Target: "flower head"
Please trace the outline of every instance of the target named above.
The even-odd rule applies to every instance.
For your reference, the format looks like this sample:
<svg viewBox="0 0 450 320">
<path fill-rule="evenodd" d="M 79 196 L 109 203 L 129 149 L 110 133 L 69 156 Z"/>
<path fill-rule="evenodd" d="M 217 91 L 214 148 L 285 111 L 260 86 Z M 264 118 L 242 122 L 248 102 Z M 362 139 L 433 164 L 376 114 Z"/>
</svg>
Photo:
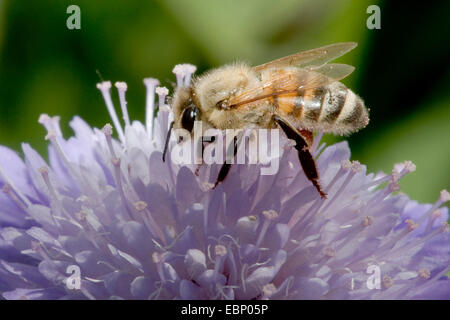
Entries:
<svg viewBox="0 0 450 320">
<path fill-rule="evenodd" d="M 68 139 L 63 138 L 57 117 L 41 116 L 39 122 L 46 128 L 49 145 L 49 164 L 27 144 L 22 145 L 25 162 L 9 149 L 1 146 L 0 175 L 2 191 L 0 198 L 0 291 L 6 299 L 51 299 L 55 298 L 100 299 L 115 297 L 129 299 L 367 299 L 450 298 L 450 283 L 447 274 L 450 263 L 450 242 L 447 222 L 449 210 L 441 205 L 450 199 L 445 190 L 435 204 L 419 204 L 402 194 L 396 194 L 399 179 L 416 168 L 410 161 L 395 166 L 391 174 L 379 176 L 367 174 L 365 166 L 356 161 L 350 162 L 350 151 L 345 141 L 328 147 L 316 143 L 313 148 L 327 199 L 322 199 L 303 173 L 295 151 L 287 143 L 280 161 L 280 170 L 274 175 L 259 175 L 261 164 L 233 165 L 227 180 L 211 189 L 220 165 L 202 166 L 175 164 L 169 157 L 163 163 L 162 156 L 166 134 L 173 116 L 165 100 L 169 92 L 154 79 L 144 79 L 147 89 L 146 122 L 130 121 L 125 100 L 126 84 L 121 82 L 115 84 L 118 91 L 124 125 L 122 126 L 111 99 L 111 82 L 98 84 L 113 122 L 100 130 L 91 128 L 77 116 L 70 123 L 76 135 Z M 195 67 L 187 64 L 174 67 L 178 86 L 188 86 Z M 74 274 L 67 270 L 78 270 L 79 284 L 72 283 Z M 379 270 L 379 282 L 373 275 L 370 270 Z M 157 94 L 160 103 L 153 102 Z"/>
</svg>

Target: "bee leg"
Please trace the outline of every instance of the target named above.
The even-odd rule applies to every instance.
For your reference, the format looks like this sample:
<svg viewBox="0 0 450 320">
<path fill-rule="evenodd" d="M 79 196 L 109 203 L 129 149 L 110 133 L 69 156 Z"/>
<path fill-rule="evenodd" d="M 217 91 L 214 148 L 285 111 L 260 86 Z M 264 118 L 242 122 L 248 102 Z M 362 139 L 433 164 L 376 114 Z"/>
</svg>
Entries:
<svg viewBox="0 0 450 320">
<path fill-rule="evenodd" d="M 311 131 L 305 130 L 299 130 L 300 135 L 305 139 L 309 147 L 311 147 L 313 143 L 313 135 Z"/>
<path fill-rule="evenodd" d="M 222 166 L 220 170 L 216 181 L 212 189 L 215 189 L 219 183 L 220 183 L 225 180 L 230 170 L 232 165 L 231 163 L 227 163 L 225 162 Z M 233 158 L 236 157 L 237 151 L 239 145 L 237 136 L 235 136 L 233 141 L 234 141 L 232 146 L 230 145 L 229 147 L 230 149 L 233 145 Z M 229 149 L 227 150 L 227 154 L 229 154 Z"/>
<path fill-rule="evenodd" d="M 215 140 L 215 136 L 211 136 L 207 137 L 206 136 L 202 138 L 202 148 L 201 150 L 202 154 L 202 158 L 203 160 L 204 143 L 204 142 L 209 143 L 213 143 Z M 199 176 L 199 171 L 202 164 L 198 164 L 196 169 L 195 172 L 195 176 Z"/>
<path fill-rule="evenodd" d="M 306 176 L 312 183 L 320 194 L 322 198 L 326 198 L 326 195 L 323 191 L 319 183 L 319 177 L 317 169 L 314 158 L 309 150 L 308 144 L 303 136 L 286 121 L 278 116 L 274 115 L 274 121 L 279 125 L 286 135 L 288 139 L 293 139 L 296 143 L 295 148 L 298 152 L 298 155 L 301 165 Z M 305 139 L 308 140 L 308 138 Z"/>
</svg>

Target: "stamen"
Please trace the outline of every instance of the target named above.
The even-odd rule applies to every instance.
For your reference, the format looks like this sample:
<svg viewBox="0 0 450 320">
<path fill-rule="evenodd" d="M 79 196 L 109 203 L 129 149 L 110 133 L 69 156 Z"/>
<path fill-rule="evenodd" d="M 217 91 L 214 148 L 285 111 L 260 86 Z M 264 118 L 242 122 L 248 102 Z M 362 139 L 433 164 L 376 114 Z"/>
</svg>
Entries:
<svg viewBox="0 0 450 320">
<path fill-rule="evenodd" d="M 31 250 L 35 252 L 39 252 L 42 248 L 40 242 L 35 240 L 32 240 L 31 243 Z"/>
<path fill-rule="evenodd" d="M 429 218 L 428 223 L 426 228 L 426 232 L 429 232 L 432 228 L 433 225 L 436 220 L 442 217 L 442 215 L 440 209 L 436 209 L 431 215 L 430 220 Z"/>
<path fill-rule="evenodd" d="M 194 65 L 190 64 L 185 64 L 186 74 L 184 78 L 184 86 L 189 88 L 191 80 L 192 76 L 195 72 L 197 68 Z"/>
<path fill-rule="evenodd" d="M 420 223 L 428 217 L 434 212 L 443 204 L 449 201 L 450 201 L 450 195 L 448 191 L 444 189 L 444 190 L 441 191 L 440 196 L 440 197 L 430 209 L 423 215 L 419 218 L 417 222 Z"/>
<path fill-rule="evenodd" d="M 334 249 L 330 247 L 327 247 L 323 249 L 323 253 L 325 257 L 331 258 L 335 256 L 336 254 L 336 253 Z"/>
<path fill-rule="evenodd" d="M 145 201 L 138 201 L 134 203 L 134 205 L 135 209 L 139 212 L 141 212 L 146 209 L 148 205 L 147 204 Z"/>
<path fill-rule="evenodd" d="M 405 222 L 407 225 L 407 227 L 408 231 L 412 231 L 418 228 L 419 224 L 415 223 L 414 221 L 410 219 L 406 219 Z"/>
<path fill-rule="evenodd" d="M 409 161 L 404 161 L 404 162 L 397 164 L 394 165 L 394 167 L 393 171 L 395 171 L 399 173 L 400 175 L 400 177 L 402 177 L 408 173 L 414 172 L 416 170 L 416 166 L 413 162 Z"/>
<path fill-rule="evenodd" d="M 172 71 L 176 75 L 177 83 L 177 87 L 189 87 L 190 85 L 191 79 L 196 70 L 196 66 L 189 64 L 179 64 L 174 67 Z"/>
<path fill-rule="evenodd" d="M 222 257 L 226 255 L 227 253 L 227 248 L 223 245 L 216 245 L 215 248 L 215 252 L 216 256 L 218 256 Z"/>
<path fill-rule="evenodd" d="M 62 134 L 59 123 L 60 119 L 60 117 L 58 116 L 50 117 L 46 114 L 41 114 L 38 120 L 38 122 L 44 126 L 49 133 L 51 132 L 56 136 L 62 136 Z"/>
<path fill-rule="evenodd" d="M 127 107 L 127 103 L 125 98 L 125 94 L 127 89 L 127 84 L 124 82 L 116 82 L 115 85 L 118 90 L 119 97 L 121 108 L 123 119 L 125 123 L 125 126 L 130 126 L 130 121 L 128 112 Z"/>
<path fill-rule="evenodd" d="M 396 164 L 393 169 L 391 175 L 386 175 L 380 178 L 374 180 L 370 182 L 363 187 L 363 189 L 367 189 L 373 187 L 373 186 L 377 186 L 390 180 L 397 184 L 401 178 L 402 178 L 407 174 L 415 171 L 416 167 L 413 162 L 409 161 L 405 161 L 402 163 Z"/>
<path fill-rule="evenodd" d="M 112 143 L 111 135 L 112 137 L 113 131 L 112 126 L 108 123 L 103 126 L 102 131 L 105 135 L 107 142 L 108 147 L 113 158 L 116 158 L 116 156 Z"/>
<path fill-rule="evenodd" d="M 6 183 L 5 183 L 2 188 L 2 192 L 9 196 L 20 208 L 26 212 L 27 208 L 19 199 L 13 191 L 10 185 Z"/>
<path fill-rule="evenodd" d="M 125 138 L 123 130 L 121 126 L 111 98 L 110 90 L 111 86 L 111 82 L 109 81 L 104 81 L 106 82 L 99 83 L 98 82 L 97 87 L 101 92 L 103 96 L 106 106 L 111 118 L 114 125 L 118 133 L 119 139 L 122 143 L 125 143 Z"/>
<path fill-rule="evenodd" d="M 108 147 L 111 155 L 111 163 L 113 164 L 115 180 L 116 180 L 116 186 L 119 191 L 120 196 L 123 204 L 130 219 L 132 219 L 132 215 L 131 211 L 128 206 L 128 202 L 123 189 L 122 178 L 121 167 L 120 169 L 121 162 L 120 158 L 116 157 L 116 155 L 112 143 L 112 128 L 110 124 L 106 124 L 102 129 L 102 131 L 105 135 L 107 142 Z"/>
<path fill-rule="evenodd" d="M 9 177 L 4 171 L 1 165 L 0 166 L 0 176 L 2 179 L 4 183 L 4 188 L 7 188 L 12 189 L 23 202 L 27 207 L 31 206 L 31 202 L 28 199 L 12 182 Z"/>
<path fill-rule="evenodd" d="M 429 270 L 425 268 L 421 268 L 418 272 L 419 277 L 426 280 L 429 279 L 431 274 Z"/>
<path fill-rule="evenodd" d="M 157 87 L 155 90 L 155 91 L 158 95 L 158 106 L 160 107 L 164 105 L 165 105 L 165 99 L 169 92 L 167 88 L 165 87 Z"/>
<path fill-rule="evenodd" d="M 145 224 L 146 226 L 154 237 L 157 237 L 162 241 L 163 245 L 167 245 L 167 241 L 161 229 L 154 219 L 152 215 L 148 209 L 148 205 L 147 202 L 143 201 L 138 201 L 133 204 L 133 205 L 136 210 L 141 213 L 141 212 L 145 213 L 142 216 Z M 173 228 L 173 234 L 175 234 L 175 230 Z"/>
<path fill-rule="evenodd" d="M 87 214 L 86 210 L 83 210 L 82 208 L 82 210 L 75 213 L 75 217 L 78 221 L 82 221 L 81 222 L 86 220 L 87 216 Z"/>
<path fill-rule="evenodd" d="M 176 64 L 172 71 L 176 76 L 177 82 L 177 87 L 183 87 L 184 85 L 185 70 L 183 64 Z"/>
<path fill-rule="evenodd" d="M 262 299 L 264 300 L 270 298 L 275 292 L 276 294 L 277 289 L 273 283 L 269 283 L 269 284 L 264 285 L 262 289 L 263 296 Z"/>
<path fill-rule="evenodd" d="M 264 237 L 267 230 L 270 225 L 270 223 L 278 218 L 278 213 L 274 210 L 267 210 L 262 212 L 262 215 L 266 218 L 263 223 L 261 230 L 258 236 L 258 238 L 256 242 L 256 247 L 259 247 Z"/>
<path fill-rule="evenodd" d="M 445 232 L 449 232 L 450 230 L 450 225 L 446 222 L 442 222 L 440 229 L 440 232 L 444 233 Z"/>
<path fill-rule="evenodd" d="M 160 278 L 163 283 L 166 281 L 163 268 L 164 258 L 163 254 L 157 253 L 159 252 L 154 252 L 152 255 L 152 262 L 156 264 L 158 275 L 159 273 Z"/>
<path fill-rule="evenodd" d="M 319 197 L 309 208 L 303 215 L 301 212 L 294 213 L 288 223 L 288 225 L 292 230 L 296 226 L 302 225 L 298 222 L 303 221 L 309 217 L 312 212 L 317 212 L 322 206 L 324 202 L 323 198 Z M 345 160 L 341 162 L 341 166 L 331 182 L 324 189 L 326 194 L 328 194 L 333 186 L 339 179 L 343 175 L 351 168 L 351 164 L 349 160 Z"/>
<path fill-rule="evenodd" d="M 363 227 L 367 227 L 373 224 L 373 220 L 374 220 L 373 216 L 367 216 L 363 218 L 362 225 Z"/>
<path fill-rule="evenodd" d="M 341 195 L 348 185 L 356 173 L 362 170 L 362 167 L 358 161 L 352 161 L 354 162 L 346 161 L 344 160 L 341 164 L 343 169 L 348 171 L 350 170 L 342 185 L 333 197 L 321 211 L 324 212 L 331 206 L 336 199 Z"/>
<path fill-rule="evenodd" d="M 146 78 L 143 80 L 145 87 L 146 85 L 146 124 L 147 134 L 149 135 L 150 139 L 153 139 L 153 126 L 155 107 L 155 89 L 159 84 L 159 80 L 152 78 Z"/>
<path fill-rule="evenodd" d="M 383 286 L 387 289 L 391 287 L 394 283 L 394 281 L 390 276 L 386 275 L 385 275 L 382 280 Z"/>
<path fill-rule="evenodd" d="M 56 192 L 51 183 L 48 175 L 49 169 L 46 167 L 42 167 L 38 169 L 38 170 L 42 177 L 49 190 L 51 202 L 55 206 L 56 210 L 60 212 L 60 217 L 64 212 L 63 208 L 58 198 L 57 192 Z M 53 213 L 54 210 L 51 210 L 51 214 L 53 221 L 57 227 L 58 226 L 59 226 L 58 222 L 57 222 L 54 214 Z"/>
</svg>

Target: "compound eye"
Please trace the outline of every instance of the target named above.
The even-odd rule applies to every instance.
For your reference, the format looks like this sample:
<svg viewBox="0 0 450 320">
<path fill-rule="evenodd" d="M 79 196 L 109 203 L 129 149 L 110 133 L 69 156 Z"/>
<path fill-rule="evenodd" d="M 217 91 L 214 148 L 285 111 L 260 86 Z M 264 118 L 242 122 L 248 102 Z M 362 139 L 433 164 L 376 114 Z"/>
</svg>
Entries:
<svg viewBox="0 0 450 320">
<path fill-rule="evenodd" d="M 184 110 L 182 117 L 181 122 L 182 127 L 190 132 L 193 130 L 195 120 L 196 120 L 198 112 L 198 108 L 193 106 L 190 106 Z"/>
</svg>

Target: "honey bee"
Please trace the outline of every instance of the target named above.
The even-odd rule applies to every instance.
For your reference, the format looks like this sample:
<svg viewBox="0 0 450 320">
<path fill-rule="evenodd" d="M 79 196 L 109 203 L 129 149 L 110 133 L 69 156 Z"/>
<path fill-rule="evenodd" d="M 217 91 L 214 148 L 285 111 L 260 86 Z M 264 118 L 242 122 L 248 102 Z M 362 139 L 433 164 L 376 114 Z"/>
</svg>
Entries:
<svg viewBox="0 0 450 320">
<path fill-rule="evenodd" d="M 192 133 L 195 121 L 201 120 L 204 128 L 229 129 L 258 128 L 281 128 L 288 138 L 295 141 L 295 148 L 298 152 L 299 160 L 306 176 L 312 183 L 323 198 L 327 197 L 319 182 L 319 176 L 315 162 L 310 150 L 313 140 L 313 131 L 319 131 L 341 135 L 347 135 L 366 126 L 369 122 L 368 111 L 360 97 L 339 82 L 353 71 L 354 67 L 344 64 L 332 64 L 328 63 L 356 47 L 357 43 L 338 43 L 315 49 L 301 52 L 254 67 L 241 63 L 237 63 L 214 69 L 194 79 L 190 86 L 176 88 L 171 105 L 174 113 L 173 128 L 183 128 Z M 224 180 L 232 165 L 225 163 L 222 167 L 217 178 L 216 185 Z M 237 149 L 235 144 L 234 153 Z"/>
</svg>

